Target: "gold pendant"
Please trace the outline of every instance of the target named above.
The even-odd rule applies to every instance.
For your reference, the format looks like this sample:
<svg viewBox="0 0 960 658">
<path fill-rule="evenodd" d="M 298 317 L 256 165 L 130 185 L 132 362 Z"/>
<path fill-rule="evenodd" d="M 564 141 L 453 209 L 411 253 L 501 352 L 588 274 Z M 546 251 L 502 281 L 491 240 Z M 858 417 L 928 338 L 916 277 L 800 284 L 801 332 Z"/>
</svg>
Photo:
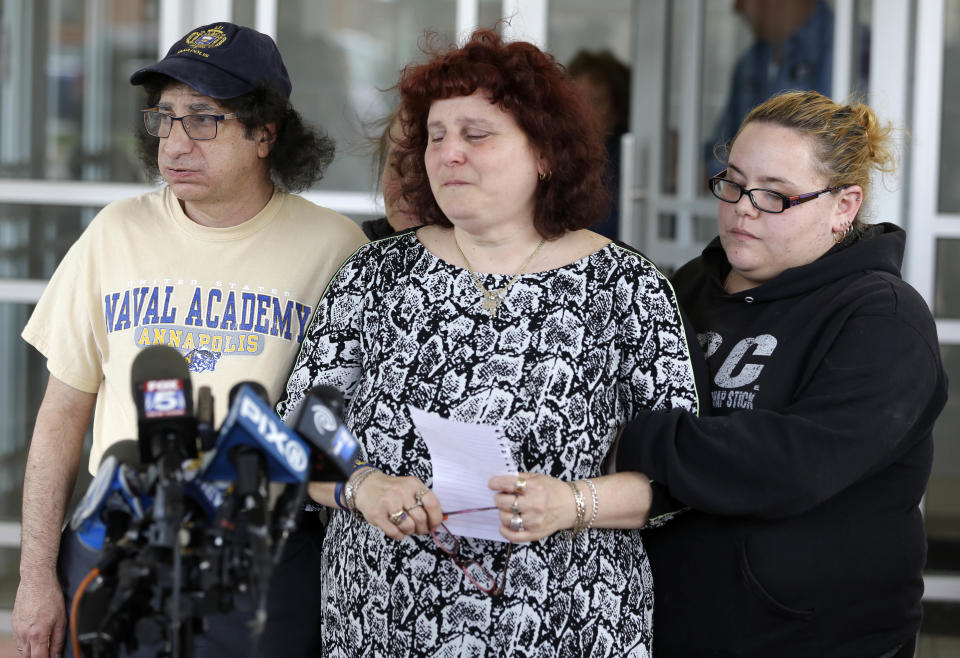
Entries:
<svg viewBox="0 0 960 658">
<path fill-rule="evenodd" d="M 501 305 L 503 300 L 496 291 L 485 291 L 485 297 L 482 303 L 482 308 L 488 312 L 492 318 L 496 318 L 498 310 Z"/>
</svg>

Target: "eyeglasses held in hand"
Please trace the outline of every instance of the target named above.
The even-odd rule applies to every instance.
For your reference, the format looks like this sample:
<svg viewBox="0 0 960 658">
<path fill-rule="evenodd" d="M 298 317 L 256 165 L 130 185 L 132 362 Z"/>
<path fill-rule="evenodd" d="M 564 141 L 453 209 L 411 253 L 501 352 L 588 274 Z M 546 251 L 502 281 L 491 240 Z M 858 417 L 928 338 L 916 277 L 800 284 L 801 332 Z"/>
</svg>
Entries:
<svg viewBox="0 0 960 658">
<path fill-rule="evenodd" d="M 450 556 L 452 560 L 463 572 L 472 583 L 485 593 L 493 597 L 499 596 L 503 591 L 506 581 L 506 575 L 512 553 L 513 544 L 509 543 L 506 559 L 501 576 L 499 579 L 492 574 L 476 560 L 463 560 L 460 556 L 460 543 L 458 538 L 454 535 L 442 523 L 430 533 L 435 543 Z M 459 510 L 444 514 L 444 521 L 453 515 L 497 509 L 496 507 L 484 507 L 471 509 Z"/>
<path fill-rule="evenodd" d="M 230 119 L 234 119 L 239 116 L 235 113 L 217 115 L 213 114 L 193 114 L 177 117 L 161 112 L 156 107 L 142 111 L 145 128 L 149 135 L 166 139 L 170 135 L 174 121 L 180 121 L 185 132 L 191 140 L 202 141 L 215 139 L 217 135 L 219 122 Z"/>
<path fill-rule="evenodd" d="M 729 203 L 737 203 L 745 193 L 754 207 L 763 212 L 776 214 L 781 213 L 793 207 L 816 199 L 825 194 L 836 192 L 845 186 L 828 187 L 818 191 L 794 196 L 787 196 L 775 191 L 761 188 L 755 188 L 748 190 L 741 185 L 726 178 L 727 171 L 725 170 L 708 180 L 709 187 L 714 196 L 722 201 Z"/>
</svg>

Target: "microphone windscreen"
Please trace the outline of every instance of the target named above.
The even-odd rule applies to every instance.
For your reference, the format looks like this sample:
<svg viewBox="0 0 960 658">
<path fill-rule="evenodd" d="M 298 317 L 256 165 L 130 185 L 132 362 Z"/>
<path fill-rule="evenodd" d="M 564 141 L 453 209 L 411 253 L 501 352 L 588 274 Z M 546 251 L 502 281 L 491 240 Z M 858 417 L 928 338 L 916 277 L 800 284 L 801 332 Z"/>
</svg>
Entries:
<svg viewBox="0 0 960 658">
<path fill-rule="evenodd" d="M 199 387 L 197 393 L 197 401 L 196 414 L 199 420 L 213 424 L 213 407 L 214 403 L 211 388 L 205 385 Z"/>
<path fill-rule="evenodd" d="M 320 385 L 312 388 L 301 403 L 296 414 L 290 420 L 291 426 L 297 434 L 311 445 L 311 465 L 310 480 L 315 481 L 337 481 L 346 479 L 352 471 L 355 458 L 359 451 L 359 442 L 342 420 L 343 396 L 339 390 L 330 386 Z"/>
<path fill-rule="evenodd" d="M 331 411 L 341 420 L 344 416 L 344 399 L 342 391 L 334 386 L 326 385 L 317 385 L 311 389 L 310 394 L 322 400 Z"/>
<path fill-rule="evenodd" d="M 131 380 L 134 397 L 139 394 L 138 384 L 151 380 L 177 379 L 189 381 L 190 377 L 188 366 L 183 356 L 174 348 L 162 345 L 152 345 L 142 350 L 134 359 L 131 369 Z"/>
<path fill-rule="evenodd" d="M 131 439 L 124 439 L 114 443 L 106 448 L 101 460 L 101 464 L 110 456 L 115 457 L 119 463 L 129 465 L 136 469 L 140 467 L 140 451 L 138 441 Z"/>
<path fill-rule="evenodd" d="M 138 427 L 138 442 L 140 446 L 141 464 L 155 463 L 165 455 L 169 458 L 165 467 L 169 470 L 176 459 L 193 458 L 197 456 L 197 423 L 194 414 L 192 387 L 188 364 L 180 352 L 170 346 L 154 345 L 143 349 L 136 357 L 131 367 L 132 396 L 137 409 Z"/>
<path fill-rule="evenodd" d="M 234 404 L 235 398 L 240 389 L 244 386 L 248 386 L 252 391 L 256 395 L 265 403 L 269 406 L 271 403 L 266 388 L 258 382 L 252 381 L 242 381 L 233 385 L 230 390 L 228 396 L 228 408 L 232 408 Z"/>
<path fill-rule="evenodd" d="M 214 420 L 214 401 L 210 386 L 199 386 L 197 394 L 197 400 L 196 411 L 198 434 L 201 450 L 207 451 L 213 448 L 215 444 L 217 435 Z"/>
</svg>

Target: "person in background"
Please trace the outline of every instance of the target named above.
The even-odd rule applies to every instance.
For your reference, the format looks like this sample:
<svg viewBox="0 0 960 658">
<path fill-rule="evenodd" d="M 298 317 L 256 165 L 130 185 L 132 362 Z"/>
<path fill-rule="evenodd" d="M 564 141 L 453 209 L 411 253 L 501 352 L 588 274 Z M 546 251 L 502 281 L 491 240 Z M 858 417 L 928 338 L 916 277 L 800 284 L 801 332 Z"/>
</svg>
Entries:
<svg viewBox="0 0 960 658">
<path fill-rule="evenodd" d="M 715 146 L 729 141 L 739 128 L 741 122 L 751 109 L 778 93 L 789 90 L 814 90 L 829 96 L 831 92 L 832 78 L 834 26 L 833 12 L 824 0 L 734 0 L 733 8 L 749 25 L 756 41 L 738 59 L 731 80 L 726 104 L 716 123 L 713 136 L 704 147 L 705 175 L 711 177 L 725 166 L 714 154 Z"/>
<path fill-rule="evenodd" d="M 586 229 L 604 214 L 603 149 L 599 131 L 589 131 L 590 109 L 561 65 L 529 42 L 504 43 L 495 31 L 479 30 L 463 46 L 429 50 L 427 63 L 405 68 L 399 86 L 403 107 L 399 159 L 405 197 L 426 226 L 369 243 L 344 265 L 323 297 L 277 411 L 289 417 L 313 385 L 335 385 L 345 393 L 345 421 L 361 442 L 364 462 L 344 483 L 311 484 L 311 497 L 333 510 L 323 547 L 322 583 L 304 585 L 322 590 L 324 655 L 648 656 L 652 627 L 652 584 L 639 528 L 648 524 L 651 493 L 646 476 L 626 470 L 607 476 L 604 468 L 623 423 L 643 410 L 698 409 L 695 367 L 680 312 L 667 279 L 641 254 Z M 411 406 L 459 422 L 496 426 L 519 473 L 495 475 L 479 494 L 493 512 L 492 531 L 509 542 L 453 536 L 442 522 L 445 514 L 476 512 L 440 507 L 428 446 L 413 424 Z"/>
<path fill-rule="evenodd" d="M 396 157 L 396 144 L 402 137 L 399 106 L 382 121 L 385 127 L 375 142 L 375 150 L 377 169 L 377 180 L 384 200 L 385 216 L 377 219 L 364 221 L 360 226 L 367 237 L 371 240 L 389 236 L 396 232 L 421 225 L 402 196 L 402 175 Z"/>
<path fill-rule="evenodd" d="M 932 466 L 932 428 L 946 401 L 947 387 L 934 320 L 923 298 L 901 278 L 905 231 L 892 224 L 867 224 L 862 215 L 874 171 L 893 172 L 889 132 L 867 105 L 838 104 L 815 91 L 777 95 L 748 114 L 729 148 L 725 170 L 708 182 L 719 203 L 719 236 L 673 277 L 674 287 L 700 338 L 711 376 L 712 417 L 699 417 L 680 411 L 641 415 L 625 428 L 616 463 L 618 469 L 640 470 L 691 510 L 645 536 L 656 582 L 654 650 L 657 656 L 828 657 L 911 658 L 920 624 L 926 542 L 920 504 Z"/>
<path fill-rule="evenodd" d="M 575 83 L 593 107 L 598 129 L 603 137 L 607 155 L 605 182 L 612 201 L 607 214 L 591 229 L 613 240 L 618 238 L 619 224 L 621 136 L 628 131 L 630 94 L 630 69 L 608 50 L 596 52 L 581 50 L 576 53 L 567 68 Z"/>
<path fill-rule="evenodd" d="M 50 375 L 33 433 L 24 479 L 20 581 L 12 618 L 14 638 L 23 655 L 35 658 L 74 653 L 64 641 L 67 622 L 65 602 L 100 557 L 82 544 L 68 527 L 61 542 L 61 527 L 81 459 L 85 433 L 95 407 L 89 469 L 94 473 L 106 448 L 118 441 L 137 436 L 137 414 L 130 388 L 131 364 L 142 348 L 160 342 L 179 348 L 189 365 L 194 387 L 209 385 L 214 393 L 218 422 L 226 416 L 229 389 L 241 380 L 258 380 L 275 400 L 304 334 L 315 303 L 340 264 L 367 240 L 353 221 L 293 194 L 319 180 L 334 156 L 334 144 L 324 135 L 306 126 L 289 101 L 292 86 L 278 48 L 271 38 L 247 27 L 221 22 L 197 27 L 175 43 L 162 60 L 132 74 L 131 83 L 144 86 L 148 101 L 142 113 L 141 151 L 148 173 L 166 181 L 162 189 L 108 205 L 99 213 L 62 260 L 23 332 L 23 338 L 46 356 Z M 198 655 L 247 655 L 251 645 L 243 624 L 223 615 L 211 617 L 211 634 L 198 637 Z M 156 655 L 142 648 L 138 655 Z"/>
</svg>

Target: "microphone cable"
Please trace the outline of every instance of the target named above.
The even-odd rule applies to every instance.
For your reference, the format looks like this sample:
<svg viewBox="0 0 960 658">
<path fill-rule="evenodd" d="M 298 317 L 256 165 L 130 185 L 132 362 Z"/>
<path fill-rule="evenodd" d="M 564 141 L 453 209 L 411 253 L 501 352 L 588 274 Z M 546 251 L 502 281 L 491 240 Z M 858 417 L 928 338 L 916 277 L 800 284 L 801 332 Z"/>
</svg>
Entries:
<svg viewBox="0 0 960 658">
<path fill-rule="evenodd" d="M 100 575 L 100 569 L 96 565 L 84 578 L 78 586 L 71 604 L 70 619 L 71 641 L 75 658 L 82 658 L 83 654 L 80 652 L 80 648 L 77 631 L 79 616 L 79 608 L 80 602 L 88 586 Z"/>
</svg>

